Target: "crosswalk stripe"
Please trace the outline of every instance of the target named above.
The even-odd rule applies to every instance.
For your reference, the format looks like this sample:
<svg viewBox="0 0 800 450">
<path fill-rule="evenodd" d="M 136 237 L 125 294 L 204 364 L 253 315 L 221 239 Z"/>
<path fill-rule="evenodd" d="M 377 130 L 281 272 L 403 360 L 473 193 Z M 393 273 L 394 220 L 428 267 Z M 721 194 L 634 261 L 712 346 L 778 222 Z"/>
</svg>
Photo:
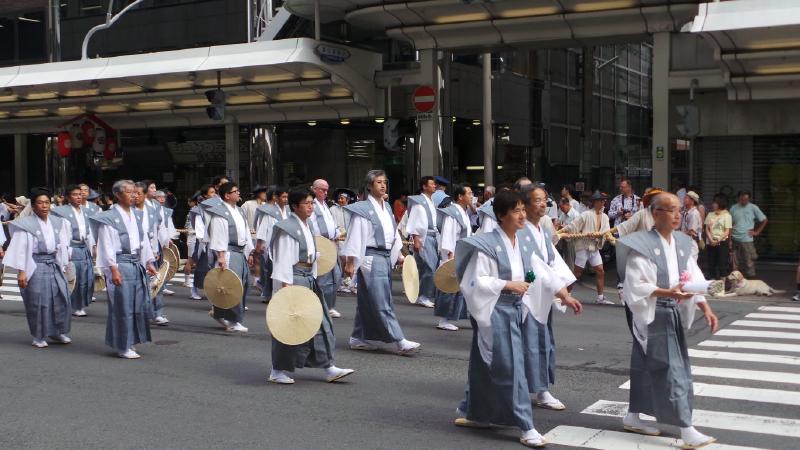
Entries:
<svg viewBox="0 0 800 450">
<path fill-rule="evenodd" d="M 800 420 L 765 416 L 742 414 L 694 409 L 692 416 L 692 421 L 694 426 L 728 430 L 732 430 L 791 437 L 800 437 Z M 585 414 L 614 417 L 624 417 L 628 410 L 628 403 L 600 400 L 581 411 Z M 642 414 L 641 417 L 646 420 L 655 421 L 655 418 Z"/>
<path fill-rule="evenodd" d="M 699 346 L 738 349 L 744 349 L 767 350 L 789 352 L 800 352 L 800 345 L 794 344 L 789 344 L 754 341 L 718 341 L 709 340 L 698 343 Z"/>
<path fill-rule="evenodd" d="M 736 386 L 699 383 L 693 383 L 695 397 L 696 396 L 719 398 L 750 401 L 764 403 L 770 403 L 800 406 L 800 392 L 795 392 L 783 390 L 755 388 Z M 630 389 L 630 381 L 627 381 L 619 387 L 622 389 Z"/>
<path fill-rule="evenodd" d="M 692 374 L 698 376 L 706 376 L 718 378 L 722 378 L 770 382 L 794 384 L 800 384 L 800 378 L 794 373 L 767 371 L 746 370 L 738 369 L 722 368 L 698 366 L 692 366 Z"/>
<path fill-rule="evenodd" d="M 800 321 L 800 314 L 786 314 L 764 313 L 749 313 L 744 318 L 757 319 L 781 320 L 794 321 Z"/>
<path fill-rule="evenodd" d="M 759 311 L 780 312 L 800 313 L 800 306 L 796 307 L 786 307 L 766 306 L 762 306 L 758 308 Z"/>
<path fill-rule="evenodd" d="M 750 330 L 726 329 L 721 329 L 714 336 L 725 336 L 748 337 L 764 338 L 785 339 L 800 340 L 800 333 L 780 332 L 772 331 Z"/>
<path fill-rule="evenodd" d="M 791 365 L 800 365 L 800 357 L 784 355 L 741 353 L 713 351 L 693 349 L 688 349 L 689 357 L 696 358 L 719 359 L 724 360 L 748 362 L 771 363 Z"/>
<path fill-rule="evenodd" d="M 800 330 L 800 323 L 782 322 L 769 321 L 751 320 L 738 320 L 731 323 L 730 326 L 749 327 L 764 328 L 768 328 L 791 329 Z"/>
<path fill-rule="evenodd" d="M 21 295 L 7 294 L 4 291 L 2 294 L 2 299 L 0 299 L 0 301 L 22 301 L 22 299 Z"/>
<path fill-rule="evenodd" d="M 589 448 L 601 450 L 614 450 L 632 448 L 643 450 L 661 450 L 668 448 L 680 447 L 680 440 L 676 438 L 645 436 L 637 434 L 572 426 L 562 425 L 551 430 L 544 436 L 548 443 L 578 448 Z M 702 448 L 710 450 L 756 450 L 756 448 L 718 444 L 714 443 Z"/>
<path fill-rule="evenodd" d="M 13 285 L 5 285 L 5 284 L 1 287 L 0 288 L 0 292 L 3 293 L 9 292 L 10 293 L 20 293 L 20 288 L 16 284 L 12 286 Z"/>
</svg>

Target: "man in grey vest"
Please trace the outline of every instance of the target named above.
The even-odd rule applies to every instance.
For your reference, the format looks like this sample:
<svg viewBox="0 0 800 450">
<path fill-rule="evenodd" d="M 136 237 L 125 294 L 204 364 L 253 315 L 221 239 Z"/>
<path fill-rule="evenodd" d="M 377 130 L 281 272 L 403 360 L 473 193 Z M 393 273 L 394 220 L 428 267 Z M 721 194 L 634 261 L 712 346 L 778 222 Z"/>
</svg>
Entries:
<svg viewBox="0 0 800 450">
<path fill-rule="evenodd" d="M 640 418 L 640 414 L 654 415 L 658 423 L 680 427 L 684 448 L 696 448 L 715 442 L 714 438 L 703 435 L 692 426 L 693 384 L 685 332 L 692 325 L 696 308 L 701 310 L 712 332 L 718 329 L 718 320 L 703 296 L 683 291 L 685 285 L 705 282 L 704 275 L 691 255 L 692 241 L 687 235 L 676 231 L 680 224 L 681 205 L 677 195 L 663 192 L 655 197 L 650 206 L 655 222 L 655 230 L 635 232 L 620 239 L 617 245 L 617 263 L 620 271 L 624 271 L 624 286 L 622 299 L 625 305 L 628 323 L 633 339 L 630 373 L 630 401 L 628 413 L 623 420 L 624 428 L 628 431 L 649 435 L 660 435 L 659 428 L 647 424 Z"/>
<path fill-rule="evenodd" d="M 136 193 L 137 193 L 135 205 L 137 210 L 141 213 L 142 219 L 142 226 L 155 258 L 154 267 L 159 268 L 163 262 L 163 255 L 159 239 L 162 227 L 161 217 L 159 213 L 161 206 L 153 204 L 148 197 L 150 188 L 155 189 L 155 184 L 148 180 L 136 182 Z M 153 300 L 153 324 L 161 326 L 166 326 L 169 322 L 163 314 L 164 306 L 163 294 L 159 291 Z"/>
<path fill-rule="evenodd" d="M 70 259 L 75 269 L 75 287 L 70 296 L 73 316 L 82 317 L 87 315 L 85 309 L 90 305 L 94 291 L 93 251 L 95 244 L 95 240 L 91 232 L 88 210 L 82 206 L 83 196 L 79 185 L 68 185 L 65 190 L 67 205 L 52 208 L 52 213 L 68 222 L 71 230 L 70 247 Z"/>
<path fill-rule="evenodd" d="M 149 292 L 149 284 L 147 275 L 153 276 L 157 273 L 153 264 L 155 260 L 149 240 L 142 226 L 142 216 L 133 205 L 136 196 L 135 185 L 131 180 L 119 180 L 112 185 L 112 192 L 118 202 L 108 210 L 89 217 L 93 235 L 97 237 L 97 266 L 103 270 L 106 280 L 108 299 L 108 315 L 106 331 L 106 344 L 115 349 L 119 357 L 127 359 L 140 359 L 134 345 L 151 341 L 149 322 L 153 314 L 153 307 Z"/>
<path fill-rule="evenodd" d="M 313 213 L 310 220 L 311 229 L 315 236 L 320 236 L 331 241 L 335 244 L 340 235 L 332 214 L 327 204 L 327 199 L 329 188 L 328 182 L 322 179 L 313 181 L 312 190 L 315 196 L 313 208 Z M 341 317 L 341 314 L 335 309 L 336 299 L 336 293 L 342 278 L 341 269 L 337 263 L 332 270 L 326 274 L 318 277 L 317 281 L 323 294 L 325 302 L 328 308 L 330 317 L 335 318 Z"/>
<path fill-rule="evenodd" d="M 437 211 L 432 199 L 432 195 L 436 190 L 436 184 L 433 177 L 425 176 L 420 181 L 421 194 L 408 197 L 408 221 L 406 227 L 406 231 L 413 241 L 413 251 L 419 272 L 420 291 L 417 304 L 425 307 L 434 308 L 433 300 L 436 294 L 436 288 L 433 282 L 433 275 L 439 264 L 438 249 L 438 231 L 436 221 Z"/>
<path fill-rule="evenodd" d="M 256 234 L 255 254 L 260 265 L 260 277 L 257 283 L 261 290 L 260 296 L 262 303 L 268 303 L 274 290 L 271 276 L 272 270 L 272 261 L 269 252 L 269 247 L 272 240 L 272 230 L 276 223 L 287 218 L 289 211 L 284 206 L 288 200 L 288 189 L 272 185 L 267 192 L 267 201 L 259 206 L 254 212 L 254 222 Z"/>
<path fill-rule="evenodd" d="M 323 312 L 322 322 L 316 334 L 307 342 L 297 345 L 285 345 L 273 337 L 272 342 L 272 369 L 268 381 L 280 384 L 293 384 L 294 380 L 290 375 L 298 368 L 309 367 L 325 369 L 327 382 L 334 382 L 353 373 L 355 370 L 338 368 L 334 364 L 335 339 L 331 319 L 327 313 L 328 309 L 316 280 L 318 255 L 310 223 L 314 208 L 311 192 L 305 188 L 296 188 L 289 193 L 289 204 L 292 210 L 288 218 L 275 224 L 271 246 L 271 253 L 274 258 L 272 277 L 275 284 L 281 288 L 292 285 L 302 286 L 311 289 L 316 295 L 321 304 Z"/>
</svg>

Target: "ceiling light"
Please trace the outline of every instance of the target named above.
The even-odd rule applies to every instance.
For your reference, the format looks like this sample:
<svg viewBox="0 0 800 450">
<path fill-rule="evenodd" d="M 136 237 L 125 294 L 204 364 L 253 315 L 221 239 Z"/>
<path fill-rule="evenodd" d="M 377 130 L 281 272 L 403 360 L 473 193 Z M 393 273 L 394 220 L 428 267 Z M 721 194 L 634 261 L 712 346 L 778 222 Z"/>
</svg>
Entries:
<svg viewBox="0 0 800 450">
<path fill-rule="evenodd" d="M 349 125 L 351 123 L 350 120 L 351 119 L 344 118 L 340 120 L 340 124 L 343 125 Z"/>
<path fill-rule="evenodd" d="M 32 18 L 28 18 L 23 16 L 18 16 L 17 19 L 21 21 L 36 23 L 40 23 L 41 21 L 42 20 Z"/>
<path fill-rule="evenodd" d="M 451 120 L 452 120 L 452 123 L 454 123 L 458 120 L 457 119 L 454 115 Z"/>
<path fill-rule="evenodd" d="M 91 5 L 82 7 L 81 9 L 85 11 L 94 10 L 102 8 L 102 5 L 98 5 L 100 4 L 96 5 Z"/>
<path fill-rule="evenodd" d="M 381 124 L 385 122 L 385 118 L 381 117 L 377 117 L 374 119 L 375 123 Z"/>
<path fill-rule="evenodd" d="M 476 119 L 472 121 L 472 125 L 475 126 L 479 126 L 481 125 L 481 121 Z"/>
<path fill-rule="evenodd" d="M 312 127 L 317 125 L 317 122 L 312 120 L 313 121 L 309 121 L 308 120 L 307 125 Z"/>
</svg>

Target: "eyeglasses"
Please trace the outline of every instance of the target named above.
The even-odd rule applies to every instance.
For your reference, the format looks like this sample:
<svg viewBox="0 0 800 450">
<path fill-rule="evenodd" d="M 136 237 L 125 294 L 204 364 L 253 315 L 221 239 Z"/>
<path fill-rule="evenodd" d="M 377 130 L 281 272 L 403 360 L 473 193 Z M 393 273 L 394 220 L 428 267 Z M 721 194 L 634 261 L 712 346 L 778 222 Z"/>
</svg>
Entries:
<svg viewBox="0 0 800 450">
<path fill-rule="evenodd" d="M 669 214 L 678 214 L 681 212 L 680 209 L 671 209 L 659 208 L 655 208 L 655 210 L 661 211 L 665 212 Z"/>
</svg>

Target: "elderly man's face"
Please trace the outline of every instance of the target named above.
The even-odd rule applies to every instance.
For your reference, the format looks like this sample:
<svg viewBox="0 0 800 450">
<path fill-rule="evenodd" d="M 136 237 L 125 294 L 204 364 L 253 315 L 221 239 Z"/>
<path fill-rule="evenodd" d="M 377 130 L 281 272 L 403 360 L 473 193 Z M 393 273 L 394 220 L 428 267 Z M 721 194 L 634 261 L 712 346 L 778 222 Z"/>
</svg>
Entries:
<svg viewBox="0 0 800 450">
<path fill-rule="evenodd" d="M 324 181 L 320 181 L 315 184 L 312 188 L 313 191 L 317 200 L 324 202 L 328 195 L 329 188 L 329 184 Z"/>
<path fill-rule="evenodd" d="M 129 208 L 133 205 L 136 198 L 136 191 L 133 185 L 124 185 L 120 193 L 116 194 L 117 201 L 119 205 L 125 208 Z"/>
<path fill-rule="evenodd" d="M 671 227 L 672 231 L 678 229 L 680 225 L 681 211 L 680 201 L 677 196 L 665 194 L 660 194 L 666 196 L 654 210 L 653 213 L 657 228 L 661 229 Z"/>
<path fill-rule="evenodd" d="M 546 195 L 544 191 L 540 189 L 534 189 L 528 193 L 530 204 L 525 206 L 528 214 L 535 218 L 541 218 L 545 213 L 547 205 L 547 199 Z"/>
</svg>

